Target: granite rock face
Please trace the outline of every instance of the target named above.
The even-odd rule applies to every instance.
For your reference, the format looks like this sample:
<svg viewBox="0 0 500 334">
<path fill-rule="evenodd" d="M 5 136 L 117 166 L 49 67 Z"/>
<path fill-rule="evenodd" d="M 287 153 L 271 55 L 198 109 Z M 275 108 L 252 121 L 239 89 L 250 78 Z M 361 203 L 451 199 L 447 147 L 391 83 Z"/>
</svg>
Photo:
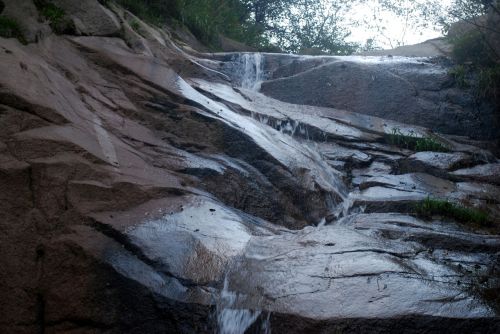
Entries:
<svg viewBox="0 0 500 334">
<path fill-rule="evenodd" d="M 77 32 L 78 33 L 83 35 L 104 36 L 116 36 L 120 35 L 121 29 L 120 23 L 116 15 L 110 10 L 100 4 L 97 0 L 76 1 L 70 0 L 53 0 L 52 2 L 57 6 L 65 11 L 66 14 L 72 19 Z"/>
<path fill-rule="evenodd" d="M 322 62 L 313 62 L 308 58 L 289 57 L 282 60 L 276 65 L 268 69 L 268 80 L 262 84 L 262 92 L 269 96 L 286 102 L 342 109 L 426 127 L 436 131 L 448 134 L 466 135 L 478 139 L 498 139 L 498 119 L 495 107 L 490 103 L 477 100 L 472 92 L 457 87 L 451 75 L 448 74 L 448 66 L 441 64 L 444 58 L 415 58 L 411 61 L 403 56 L 387 56 L 367 57 L 363 56 L 342 58 L 327 58 Z"/>
<path fill-rule="evenodd" d="M 302 71 L 295 61 L 314 72 L 326 65 L 322 80 L 333 80 L 344 62 L 353 76 L 363 76 L 367 65 L 355 58 L 344 59 L 232 53 L 226 54 L 202 54 L 177 47 L 167 33 L 140 21 L 148 35 L 129 45 L 119 37 L 50 35 L 26 46 L 13 39 L 0 39 L 0 213 L 0 315 L 0 333 L 242 333 L 271 331 L 275 333 L 336 332 L 350 333 L 461 332 L 497 333 L 500 327 L 498 308 L 500 238 L 498 234 L 500 214 L 498 160 L 492 153 L 418 125 L 342 109 L 307 105 L 308 101 L 284 102 L 258 92 L 258 87 L 276 87 L 278 80 L 265 81 L 272 70 L 292 82 Z M 491 220 L 488 226 L 475 226 L 443 216 L 418 217 L 414 206 L 429 196 L 484 210 Z M 415 152 L 386 141 L 393 128 L 420 136 L 431 136 L 450 152 Z M 416 88 L 386 71 L 383 82 L 401 93 L 401 101 Z M 412 68 L 411 76 L 427 78 L 429 64 L 421 65 L 414 59 L 399 59 L 399 66 Z M 111 7 L 126 30 L 126 11 Z M 82 2 L 66 10 L 71 13 L 92 3 Z M 99 26 L 81 19 L 92 28 Z"/>
</svg>

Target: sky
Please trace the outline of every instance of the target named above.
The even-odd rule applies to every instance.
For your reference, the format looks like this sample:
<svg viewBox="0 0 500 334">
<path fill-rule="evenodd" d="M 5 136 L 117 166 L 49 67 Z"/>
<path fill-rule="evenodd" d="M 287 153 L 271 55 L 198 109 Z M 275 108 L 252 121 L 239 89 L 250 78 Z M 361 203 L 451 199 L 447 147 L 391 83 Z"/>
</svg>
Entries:
<svg viewBox="0 0 500 334">
<path fill-rule="evenodd" d="M 405 25 L 402 19 L 391 13 L 387 12 L 383 12 L 377 15 L 383 22 L 387 29 L 382 31 L 382 34 L 371 28 L 364 25 L 350 27 L 351 34 L 346 41 L 363 44 L 370 38 L 375 39 L 376 45 L 384 49 L 388 49 L 397 47 L 399 42 L 403 45 L 407 45 L 416 44 L 431 39 L 443 36 L 440 27 L 416 28 L 409 27 Z M 373 22 L 373 8 L 376 7 L 376 0 L 372 1 L 357 7 L 349 12 L 346 21 L 354 19 L 362 20 L 364 18 L 369 22 Z M 452 0 L 436 0 L 440 3 L 445 6 L 450 4 Z"/>
</svg>

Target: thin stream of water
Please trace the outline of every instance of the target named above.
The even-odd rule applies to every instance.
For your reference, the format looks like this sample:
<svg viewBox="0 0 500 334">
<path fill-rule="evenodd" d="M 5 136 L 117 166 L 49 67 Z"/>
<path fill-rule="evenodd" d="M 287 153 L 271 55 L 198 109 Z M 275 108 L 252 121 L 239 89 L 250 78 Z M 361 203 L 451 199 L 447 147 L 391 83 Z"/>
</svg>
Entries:
<svg viewBox="0 0 500 334">
<path fill-rule="evenodd" d="M 220 292 L 217 303 L 216 312 L 217 329 L 219 334 L 243 334 L 251 327 L 256 326 L 255 321 L 261 321 L 259 331 L 266 334 L 271 332 L 270 325 L 270 313 L 264 318 L 261 310 L 257 308 L 251 309 L 244 308 L 245 302 L 248 296 L 240 294 L 229 289 L 228 277 L 230 272 L 225 277 L 223 289 Z M 234 79 L 239 83 L 241 87 L 249 90 L 258 91 L 262 83 L 265 79 L 264 70 L 264 60 L 262 54 L 258 53 L 243 53 L 234 58 Z M 300 123 L 292 120 L 288 122 L 278 121 L 278 127 L 280 132 L 294 137 L 297 131 L 307 132 L 299 127 Z M 327 196 L 327 201 L 326 205 L 329 209 L 329 214 L 334 214 L 336 210 L 345 211 L 344 206 L 338 207 L 333 198 Z M 321 158 L 312 150 L 308 150 L 315 158 L 312 160 L 320 162 Z M 324 226 L 327 222 L 326 216 L 318 224 L 318 228 Z M 267 124 L 269 120 L 258 118 L 261 123 Z"/>
</svg>

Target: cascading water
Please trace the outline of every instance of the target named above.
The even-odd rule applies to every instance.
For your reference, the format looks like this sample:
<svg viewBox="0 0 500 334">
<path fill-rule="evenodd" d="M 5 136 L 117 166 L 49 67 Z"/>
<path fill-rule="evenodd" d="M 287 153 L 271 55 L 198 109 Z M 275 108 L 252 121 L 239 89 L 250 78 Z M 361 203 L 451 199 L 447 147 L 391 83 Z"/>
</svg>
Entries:
<svg viewBox="0 0 500 334">
<path fill-rule="evenodd" d="M 217 304 L 216 314 L 217 318 L 217 326 L 219 334 L 244 334 L 247 329 L 254 324 L 257 319 L 261 316 L 262 311 L 258 310 L 251 310 L 237 307 L 241 297 L 237 292 L 229 290 L 229 286 L 227 276 L 224 281 L 224 286 L 220 293 L 219 300 Z M 262 321 L 260 333 L 267 334 L 271 334 L 269 323 L 269 313 L 268 317 Z"/>
<path fill-rule="evenodd" d="M 240 82 L 241 87 L 247 89 L 257 91 L 259 90 L 262 82 L 265 78 L 263 68 L 264 63 L 263 61 L 263 57 L 261 53 L 247 53 L 239 55 L 237 62 L 238 63 L 239 71 L 241 73 L 236 73 L 239 77 L 241 81 Z"/>
</svg>

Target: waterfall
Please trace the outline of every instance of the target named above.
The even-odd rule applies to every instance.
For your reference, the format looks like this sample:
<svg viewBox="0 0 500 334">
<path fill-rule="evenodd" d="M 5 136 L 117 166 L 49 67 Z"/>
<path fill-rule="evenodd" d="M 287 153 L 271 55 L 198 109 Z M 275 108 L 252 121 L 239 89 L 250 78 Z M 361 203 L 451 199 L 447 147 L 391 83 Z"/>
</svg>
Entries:
<svg viewBox="0 0 500 334">
<path fill-rule="evenodd" d="M 258 91 L 262 82 L 265 78 L 263 68 L 263 58 L 261 53 L 247 53 L 239 55 L 237 62 L 240 70 L 236 71 L 240 79 L 240 83 L 241 87 L 252 90 Z"/>
<path fill-rule="evenodd" d="M 261 310 L 252 310 L 241 308 L 237 305 L 240 300 L 240 295 L 233 291 L 229 290 L 227 276 L 225 277 L 223 289 L 220 293 L 220 299 L 217 305 L 216 314 L 217 318 L 218 332 L 220 334 L 244 334 L 246 330 L 256 322 L 262 312 Z M 265 320 L 262 321 L 261 327 L 259 332 L 265 334 L 271 334 L 269 323 L 270 312 Z"/>
</svg>

